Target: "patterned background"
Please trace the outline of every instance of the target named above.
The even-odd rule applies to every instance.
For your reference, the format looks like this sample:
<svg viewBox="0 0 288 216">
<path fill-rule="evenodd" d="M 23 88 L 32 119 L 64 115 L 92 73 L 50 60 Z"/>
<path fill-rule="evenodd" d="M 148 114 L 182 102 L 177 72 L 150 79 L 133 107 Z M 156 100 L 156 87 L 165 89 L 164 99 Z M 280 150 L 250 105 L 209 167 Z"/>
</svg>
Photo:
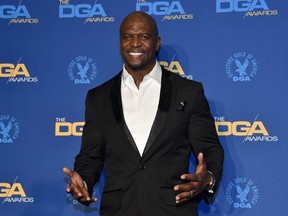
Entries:
<svg viewBox="0 0 288 216">
<path fill-rule="evenodd" d="M 162 65 L 186 78 L 202 81 L 221 141 L 226 153 L 223 177 L 214 203 L 208 206 L 204 201 L 199 204 L 200 216 L 208 215 L 219 216 L 227 215 L 240 216 L 261 215 L 265 216 L 284 215 L 288 213 L 286 202 L 288 176 L 284 165 L 288 163 L 287 150 L 287 116 L 288 104 L 287 100 L 288 36 L 288 2 L 284 0 L 204 0 L 159 1 L 145 0 L 140 1 L 84 0 L 37 1 L 33 0 L 0 0 L 0 153 L 0 215 L 39 215 L 56 216 L 99 215 L 99 202 L 95 203 L 89 207 L 85 207 L 74 201 L 65 191 L 68 180 L 61 170 L 65 166 L 72 168 L 74 159 L 80 147 L 81 132 L 84 118 L 84 102 L 87 90 L 100 84 L 112 77 L 122 69 L 122 62 L 119 52 L 118 28 L 121 21 L 130 11 L 141 10 L 152 14 L 158 23 L 162 42 L 159 58 Z M 94 194 L 100 198 L 104 180 L 103 175 Z M 191 158 L 191 173 L 194 169 L 195 159 Z"/>
</svg>

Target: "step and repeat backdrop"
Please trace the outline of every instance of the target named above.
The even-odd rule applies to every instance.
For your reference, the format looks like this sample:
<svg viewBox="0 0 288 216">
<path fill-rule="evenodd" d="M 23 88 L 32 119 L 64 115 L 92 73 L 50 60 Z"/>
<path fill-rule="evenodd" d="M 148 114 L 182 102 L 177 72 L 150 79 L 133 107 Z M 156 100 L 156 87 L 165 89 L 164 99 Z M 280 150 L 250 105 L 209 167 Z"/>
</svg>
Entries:
<svg viewBox="0 0 288 216">
<path fill-rule="evenodd" d="M 199 216 L 209 215 L 218 216 L 260 216 L 288 215 L 287 201 L 288 193 L 287 188 L 288 174 L 286 170 L 288 149 L 287 127 L 288 91 L 288 0 L 181 0 L 177 1 L 133 0 L 122 1 L 102 0 L 52 0 L 48 1 L 26 0 L 0 0 L 0 180 L 0 215 L 19 216 L 33 215 L 56 216 L 99 215 L 99 201 L 88 207 L 81 205 L 65 192 L 69 180 L 62 171 L 63 166 L 73 168 L 74 157 L 79 151 L 84 120 L 84 103 L 87 90 L 103 83 L 121 70 L 123 64 L 119 50 L 119 25 L 124 17 L 129 13 L 136 10 L 151 14 L 157 21 L 162 40 L 162 44 L 158 59 L 162 66 L 186 78 L 202 82 L 215 120 L 215 125 L 225 152 L 224 173 L 216 198 L 210 205 L 203 201 L 199 203 Z M 99 182 L 95 187 L 94 194 L 100 199 L 105 178 L 103 174 Z M 191 173 L 195 168 L 195 157 L 191 161 Z"/>
</svg>

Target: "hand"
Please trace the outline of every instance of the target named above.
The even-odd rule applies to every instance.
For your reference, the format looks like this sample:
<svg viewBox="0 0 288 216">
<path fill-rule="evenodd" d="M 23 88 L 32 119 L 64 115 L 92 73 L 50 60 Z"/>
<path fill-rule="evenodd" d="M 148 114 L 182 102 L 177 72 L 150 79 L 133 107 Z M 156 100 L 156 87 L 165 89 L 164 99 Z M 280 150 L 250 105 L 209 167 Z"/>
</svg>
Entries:
<svg viewBox="0 0 288 216">
<path fill-rule="evenodd" d="M 89 196 L 88 189 L 85 187 L 84 182 L 82 178 L 77 172 L 65 167 L 64 169 L 63 167 L 63 172 L 70 177 L 70 183 L 68 187 L 66 188 L 66 192 L 71 194 L 75 200 L 76 199 L 79 202 L 85 205 L 88 205 L 93 202 L 97 201 L 97 198 L 92 198 Z"/>
<path fill-rule="evenodd" d="M 203 153 L 199 153 L 197 158 L 198 160 L 198 165 L 197 165 L 195 174 L 185 174 L 181 175 L 181 180 L 185 180 L 188 182 L 184 184 L 176 185 L 174 188 L 175 192 L 176 191 L 182 192 L 176 196 L 176 203 L 180 203 L 188 200 L 196 196 L 196 195 L 209 188 L 209 184 L 211 180 L 212 176 L 207 172 L 206 163 L 203 156 Z"/>
</svg>

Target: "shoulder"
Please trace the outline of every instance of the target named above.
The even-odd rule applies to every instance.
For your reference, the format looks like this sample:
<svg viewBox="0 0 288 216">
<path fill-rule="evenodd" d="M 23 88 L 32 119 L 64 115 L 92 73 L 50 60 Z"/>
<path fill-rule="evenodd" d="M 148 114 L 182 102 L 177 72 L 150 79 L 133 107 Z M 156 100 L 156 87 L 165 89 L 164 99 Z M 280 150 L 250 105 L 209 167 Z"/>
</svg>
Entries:
<svg viewBox="0 0 288 216">
<path fill-rule="evenodd" d="M 167 78 L 172 81 L 172 82 L 175 86 L 180 88 L 183 89 L 187 89 L 187 90 L 191 89 L 194 91 L 196 90 L 203 91 L 203 87 L 202 83 L 198 81 L 192 80 L 185 78 L 180 75 L 176 73 L 171 72 L 164 68 L 162 68 L 163 76 L 164 79 Z"/>
<path fill-rule="evenodd" d="M 105 96 L 108 92 L 110 95 L 111 90 L 115 84 L 119 83 L 120 84 L 121 79 L 121 75 L 122 71 L 120 71 L 117 75 L 107 81 L 106 81 L 98 86 L 95 87 L 89 90 L 88 91 L 87 96 L 97 97 L 98 96 Z"/>
</svg>

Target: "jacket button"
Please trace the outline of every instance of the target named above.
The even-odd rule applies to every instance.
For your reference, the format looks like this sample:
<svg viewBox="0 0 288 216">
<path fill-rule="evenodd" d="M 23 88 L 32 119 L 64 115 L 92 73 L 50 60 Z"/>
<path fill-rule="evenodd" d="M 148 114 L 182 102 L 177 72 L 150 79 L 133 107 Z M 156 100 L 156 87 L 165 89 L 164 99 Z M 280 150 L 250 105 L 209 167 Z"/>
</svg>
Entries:
<svg viewBox="0 0 288 216">
<path fill-rule="evenodd" d="M 140 167 L 140 169 L 145 169 L 145 165 L 143 164 L 141 164 Z"/>
</svg>

